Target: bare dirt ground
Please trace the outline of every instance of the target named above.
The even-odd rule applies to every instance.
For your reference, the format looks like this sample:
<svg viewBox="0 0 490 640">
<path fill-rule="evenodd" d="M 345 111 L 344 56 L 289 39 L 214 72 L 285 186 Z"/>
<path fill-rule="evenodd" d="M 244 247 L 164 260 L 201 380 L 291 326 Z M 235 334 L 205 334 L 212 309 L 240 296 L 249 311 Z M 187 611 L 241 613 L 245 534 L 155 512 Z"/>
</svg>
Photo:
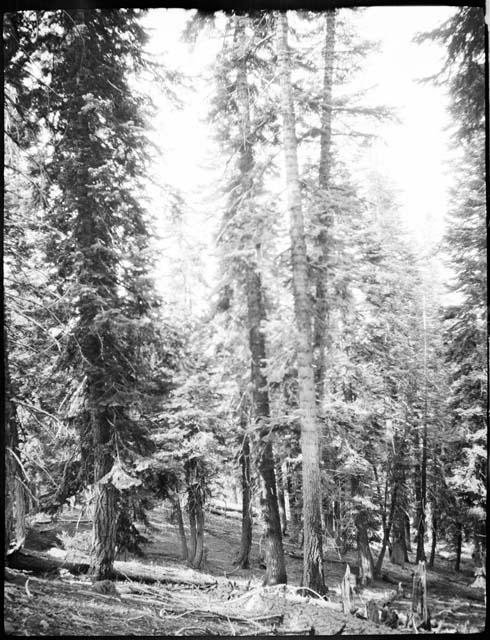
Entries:
<svg viewBox="0 0 490 640">
<path fill-rule="evenodd" d="M 263 569 L 259 565 L 258 535 L 254 535 L 250 570 L 233 568 L 233 561 L 239 546 L 240 518 L 207 514 L 205 531 L 206 561 L 201 571 L 194 571 L 179 559 L 180 548 L 176 526 L 170 523 L 168 509 L 161 507 L 150 513 L 150 527 L 143 531 L 149 542 L 143 546 L 145 557 L 121 556 L 117 564 L 119 570 L 129 567 L 155 571 L 160 581 L 151 585 L 133 581 L 118 581 L 112 589 L 96 591 L 88 576 L 73 576 L 63 569 L 52 575 L 33 575 L 26 571 L 6 570 L 4 585 L 4 620 L 6 635 L 105 635 L 110 636 L 145 635 L 307 635 L 313 632 L 319 635 L 356 635 L 410 633 L 415 631 L 401 627 L 395 630 L 341 611 L 339 585 L 348 561 L 351 567 L 356 565 L 355 553 L 351 552 L 341 561 L 334 549 L 327 549 L 325 569 L 330 601 L 326 602 L 300 596 L 298 590 L 301 580 L 301 559 L 288 555 L 299 551 L 284 538 L 289 586 L 262 588 Z M 438 557 L 434 569 L 427 572 L 428 602 L 434 631 L 444 633 L 472 633 L 484 631 L 486 608 L 483 590 L 471 588 L 473 568 L 470 556 L 464 556 L 461 573 L 452 572 L 449 560 Z M 51 548 L 51 553 L 73 561 L 86 559 L 90 525 L 77 511 L 66 511 L 55 521 L 38 522 L 26 541 L 26 548 L 44 550 Z M 385 561 L 384 578 L 355 595 L 353 603 L 362 617 L 366 602 L 373 599 L 381 606 L 388 598 L 402 619 L 411 607 L 411 563 L 403 569 Z M 404 591 L 393 598 L 394 590 L 400 581 Z"/>
</svg>

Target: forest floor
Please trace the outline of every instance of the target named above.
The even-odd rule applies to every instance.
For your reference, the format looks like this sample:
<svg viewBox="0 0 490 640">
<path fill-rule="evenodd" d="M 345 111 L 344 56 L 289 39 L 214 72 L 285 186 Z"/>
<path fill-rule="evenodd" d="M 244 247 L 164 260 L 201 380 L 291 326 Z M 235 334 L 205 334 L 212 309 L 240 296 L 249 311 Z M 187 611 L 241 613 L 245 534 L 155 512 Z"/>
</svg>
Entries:
<svg viewBox="0 0 490 640">
<path fill-rule="evenodd" d="M 414 565 L 409 564 L 403 569 L 386 561 L 383 571 L 384 578 L 354 595 L 353 602 L 358 615 L 341 613 L 340 586 L 347 562 L 354 568 L 356 561 L 355 552 L 350 552 L 341 561 L 335 549 L 327 549 L 325 568 L 330 601 L 302 597 L 298 592 L 301 578 L 302 560 L 288 555 L 299 551 L 284 538 L 289 586 L 261 587 L 264 570 L 259 565 L 258 535 L 252 546 L 250 570 L 234 569 L 233 560 L 239 547 L 240 518 L 207 514 L 205 532 L 206 559 L 201 571 L 194 571 L 179 559 L 179 542 L 176 524 L 169 523 L 169 511 L 162 507 L 150 512 L 150 527 L 142 531 L 149 541 L 143 547 L 145 557 L 124 556 L 115 563 L 121 573 L 153 572 L 159 581 L 149 585 L 135 580 L 116 581 L 115 587 L 99 583 L 98 590 L 86 575 L 74 576 L 64 569 L 43 575 L 12 569 L 6 569 L 4 585 L 4 622 L 6 635 L 148 636 L 211 635 L 309 635 L 313 626 L 317 635 L 352 635 L 416 633 L 400 625 L 396 630 L 365 619 L 367 601 L 374 600 L 381 606 L 388 600 L 402 621 L 411 608 L 411 575 Z M 434 570 L 427 570 L 428 604 L 433 625 L 432 632 L 469 633 L 484 631 L 486 615 L 486 603 L 483 590 L 469 587 L 473 580 L 473 564 L 468 554 L 463 554 L 462 572 L 456 573 L 451 568 L 449 558 L 437 557 Z M 91 524 L 76 511 L 66 511 L 55 520 L 38 518 L 26 539 L 25 548 L 34 552 L 47 551 L 51 556 L 73 561 L 86 560 Z M 399 581 L 403 590 L 395 594 Z"/>
</svg>

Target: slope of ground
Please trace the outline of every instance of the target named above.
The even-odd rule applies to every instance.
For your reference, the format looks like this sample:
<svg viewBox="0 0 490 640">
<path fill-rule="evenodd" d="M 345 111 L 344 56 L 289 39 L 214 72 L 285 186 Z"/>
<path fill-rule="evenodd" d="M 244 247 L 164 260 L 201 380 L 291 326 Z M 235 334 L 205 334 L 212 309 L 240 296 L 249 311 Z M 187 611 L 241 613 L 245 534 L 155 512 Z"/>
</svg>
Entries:
<svg viewBox="0 0 490 640">
<path fill-rule="evenodd" d="M 129 580 L 106 584 L 92 585 L 88 577 L 79 575 L 76 579 L 64 569 L 55 576 L 31 575 L 27 572 L 7 569 L 5 577 L 4 602 L 5 633 L 10 635 L 234 635 L 309 634 L 312 630 L 321 635 L 349 634 L 354 635 L 407 632 L 403 627 L 396 630 L 341 612 L 339 585 L 347 562 L 355 566 L 355 555 L 350 553 L 342 562 L 334 549 L 327 550 L 325 566 L 330 602 L 301 597 L 298 592 L 301 578 L 301 559 L 289 555 L 298 551 L 285 540 L 289 586 L 261 587 L 263 572 L 259 563 L 259 548 L 256 535 L 251 555 L 251 570 L 234 569 L 233 561 L 239 545 L 240 523 L 238 519 L 208 513 L 206 523 L 206 561 L 201 572 L 194 571 L 179 560 L 179 543 L 176 526 L 169 521 L 169 512 L 164 508 L 157 508 L 150 515 L 150 526 L 144 532 L 149 541 L 144 546 L 144 558 L 121 557 L 117 563 L 118 570 L 124 574 L 125 567 L 131 568 L 131 574 L 152 570 L 160 581 L 151 585 Z M 482 590 L 471 589 L 471 561 L 466 557 L 463 574 L 455 574 L 442 559 L 427 576 L 429 606 L 436 630 L 443 632 L 474 632 L 483 630 L 485 619 L 485 604 Z M 36 522 L 26 541 L 26 548 L 43 550 L 52 547 L 51 553 L 71 561 L 86 560 L 90 525 L 78 512 L 65 512 L 57 521 Z M 379 581 L 354 596 L 354 603 L 360 616 L 364 614 L 367 600 L 375 600 L 380 605 L 388 599 L 401 617 L 409 611 L 411 594 L 411 566 L 402 569 L 387 562 L 384 574 L 388 581 Z M 404 591 L 394 596 L 393 587 L 401 581 Z"/>
</svg>

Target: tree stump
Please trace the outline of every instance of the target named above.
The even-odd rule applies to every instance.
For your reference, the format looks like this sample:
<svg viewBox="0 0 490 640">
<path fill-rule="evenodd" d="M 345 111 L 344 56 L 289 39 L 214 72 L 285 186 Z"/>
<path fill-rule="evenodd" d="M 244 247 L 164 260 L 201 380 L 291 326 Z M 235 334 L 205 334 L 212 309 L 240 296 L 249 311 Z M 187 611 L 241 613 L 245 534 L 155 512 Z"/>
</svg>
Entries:
<svg viewBox="0 0 490 640">
<path fill-rule="evenodd" d="M 412 605 L 410 618 L 409 622 L 413 622 L 417 618 L 421 618 L 421 625 L 425 630 L 430 630 L 430 618 L 427 603 L 426 569 L 425 561 L 419 561 L 418 565 L 415 569 L 413 576 L 412 599 Z"/>
<path fill-rule="evenodd" d="M 344 576 L 340 585 L 343 611 L 345 613 L 350 613 L 352 604 L 351 603 L 352 586 L 351 581 L 351 572 L 350 567 L 347 563 Z"/>
<path fill-rule="evenodd" d="M 367 618 L 375 623 L 379 624 L 380 620 L 380 610 L 375 600 L 369 600 L 366 604 L 366 608 Z"/>
<path fill-rule="evenodd" d="M 486 583 L 485 568 L 483 567 L 477 567 L 475 570 L 474 574 L 475 578 L 474 582 L 469 586 L 472 588 L 480 588 L 485 589 L 486 587 Z"/>
</svg>

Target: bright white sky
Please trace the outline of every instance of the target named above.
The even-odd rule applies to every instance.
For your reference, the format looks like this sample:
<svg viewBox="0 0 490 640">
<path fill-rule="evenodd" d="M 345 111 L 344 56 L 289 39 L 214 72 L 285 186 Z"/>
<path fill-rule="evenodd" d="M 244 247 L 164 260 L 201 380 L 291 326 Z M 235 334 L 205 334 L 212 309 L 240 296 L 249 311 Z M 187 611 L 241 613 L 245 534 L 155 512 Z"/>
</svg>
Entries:
<svg viewBox="0 0 490 640">
<path fill-rule="evenodd" d="M 356 160 L 360 173 L 376 169 L 396 186 L 403 216 L 417 243 L 422 245 L 439 241 L 444 229 L 444 219 L 448 206 L 448 188 L 451 182 L 447 100 L 444 89 L 431 83 L 421 84 L 416 80 L 434 74 L 441 69 L 444 51 L 435 43 L 413 44 L 412 39 L 417 32 L 433 30 L 454 12 L 454 8 L 428 6 L 373 7 L 361 11 L 355 19 L 364 38 L 380 41 L 379 51 L 366 57 L 362 81 L 370 89 L 367 100 L 373 105 L 382 104 L 395 109 L 399 119 L 398 123 L 381 123 L 377 131 L 380 140 Z M 221 215 L 218 203 L 217 185 L 225 164 L 212 137 L 213 133 L 206 120 L 213 91 L 212 63 L 221 43 L 214 31 L 201 37 L 194 49 L 180 41 L 180 33 L 191 12 L 181 9 L 155 9 L 148 12 L 147 25 L 152 31 L 150 50 L 161 58 L 167 68 L 175 68 L 191 76 L 194 89 L 181 95 L 184 104 L 181 110 L 170 107 L 155 91 L 154 97 L 159 110 L 155 123 L 154 142 L 162 148 L 163 157 L 154 168 L 155 178 L 180 189 L 188 205 L 186 228 L 189 243 L 200 247 L 201 258 L 200 273 L 212 289 L 214 285 L 215 252 L 212 239 Z M 161 254 L 160 282 L 162 294 L 168 296 L 168 260 L 178 259 L 178 248 L 163 240 L 159 247 Z M 165 209 L 159 190 L 154 188 L 152 195 L 162 234 L 166 228 Z M 205 308 L 210 289 L 202 284 L 204 297 L 197 294 L 192 308 Z"/>
</svg>

